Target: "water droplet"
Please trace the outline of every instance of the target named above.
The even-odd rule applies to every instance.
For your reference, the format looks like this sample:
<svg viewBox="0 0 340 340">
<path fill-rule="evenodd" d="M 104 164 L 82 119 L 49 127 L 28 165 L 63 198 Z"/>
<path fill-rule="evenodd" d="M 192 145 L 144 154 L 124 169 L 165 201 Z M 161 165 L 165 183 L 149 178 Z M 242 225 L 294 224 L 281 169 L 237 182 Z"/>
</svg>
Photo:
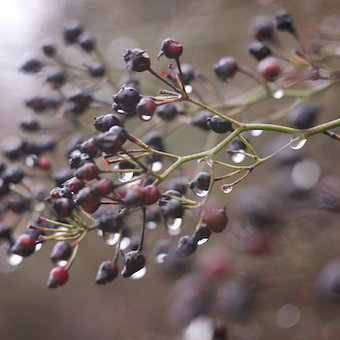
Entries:
<svg viewBox="0 0 340 340">
<path fill-rule="evenodd" d="M 144 121 L 150 121 L 152 118 L 152 114 L 151 116 L 149 115 L 140 115 L 140 119 Z"/>
<path fill-rule="evenodd" d="M 293 327 L 300 321 L 301 313 L 298 307 L 294 305 L 290 304 L 286 304 L 279 308 L 276 314 L 276 323 L 279 327 L 284 328 L 289 328 Z"/>
<path fill-rule="evenodd" d="M 319 165 L 315 162 L 311 160 L 306 159 L 297 163 L 294 167 L 291 174 L 292 180 L 297 187 L 304 190 L 309 190 L 313 188 L 317 184 L 319 180 L 321 171 Z"/>
<path fill-rule="evenodd" d="M 110 246 L 111 246 L 115 245 L 118 241 L 120 236 L 120 233 L 106 233 L 108 234 L 104 234 L 105 239 L 105 243 Z"/>
<path fill-rule="evenodd" d="M 302 148 L 305 144 L 306 143 L 306 139 L 301 139 L 300 137 L 299 139 L 295 141 L 291 144 L 290 143 L 290 148 L 295 149 L 293 150 L 298 150 Z M 298 138 L 294 136 L 295 137 L 291 137 L 291 140 Z"/>
<path fill-rule="evenodd" d="M 177 218 L 173 219 L 169 219 L 167 222 L 168 233 L 173 236 L 175 236 L 179 234 L 181 229 L 182 219 L 183 218 Z"/>
<path fill-rule="evenodd" d="M 212 168 L 213 164 L 213 161 L 211 157 L 210 156 L 206 156 L 205 158 L 204 156 L 204 159 L 209 167 Z"/>
<path fill-rule="evenodd" d="M 40 251 L 42 247 L 42 243 L 37 243 L 35 247 L 35 252 L 36 252 Z"/>
<path fill-rule="evenodd" d="M 231 155 L 231 159 L 233 162 L 238 164 L 239 163 L 243 162 L 245 158 L 245 155 L 243 153 L 245 151 L 241 150 L 237 150 L 236 152 Z M 241 151 L 242 153 L 240 153 Z"/>
<path fill-rule="evenodd" d="M 101 229 L 97 229 L 96 232 L 99 237 L 103 237 L 104 235 L 103 231 Z"/>
<path fill-rule="evenodd" d="M 186 90 L 187 94 L 190 94 L 192 91 L 192 86 L 190 85 L 185 85 L 185 92 Z"/>
<path fill-rule="evenodd" d="M 146 267 L 144 267 L 138 271 L 131 276 L 131 279 L 136 280 L 140 279 L 145 276 L 147 269 L 146 271 Z"/>
<path fill-rule="evenodd" d="M 157 254 L 155 258 L 155 261 L 160 264 L 165 262 L 165 260 L 168 255 L 165 253 L 159 253 L 161 254 Z"/>
<path fill-rule="evenodd" d="M 153 221 L 148 221 L 146 224 L 147 229 L 148 229 L 152 230 L 157 228 L 157 223 Z"/>
<path fill-rule="evenodd" d="M 122 172 L 118 174 L 120 175 L 119 176 L 118 178 L 120 182 L 125 182 L 129 181 L 133 178 L 134 174 L 134 172 Z"/>
<path fill-rule="evenodd" d="M 157 161 L 153 163 L 152 164 L 152 170 L 153 172 L 157 172 L 161 170 L 163 166 L 162 162 Z"/>
<path fill-rule="evenodd" d="M 131 243 L 131 241 L 129 237 L 123 237 L 120 244 L 120 249 L 123 250 L 127 249 Z"/>
<path fill-rule="evenodd" d="M 16 254 L 12 254 L 10 255 L 9 255 L 8 259 L 8 263 L 12 266 L 16 266 L 20 264 L 22 262 L 23 258 L 22 256 Z"/>
<path fill-rule="evenodd" d="M 228 184 L 225 184 L 221 186 L 222 191 L 227 194 L 231 192 L 233 188 L 233 186 Z"/>
<path fill-rule="evenodd" d="M 210 238 L 204 238 L 200 240 L 197 242 L 198 247 L 199 246 L 205 244 L 208 240 Z"/>
<path fill-rule="evenodd" d="M 29 167 L 31 167 L 31 168 L 37 165 L 38 160 L 38 156 L 36 155 L 28 155 L 25 160 L 25 164 Z"/>
<path fill-rule="evenodd" d="M 263 131 L 264 130 L 252 130 L 250 133 L 252 136 L 257 137 L 261 135 L 262 135 Z"/>
<path fill-rule="evenodd" d="M 65 260 L 61 260 L 57 262 L 57 266 L 61 267 L 65 267 L 66 266 L 68 262 Z"/>
<path fill-rule="evenodd" d="M 34 206 L 34 210 L 37 212 L 41 212 L 44 211 L 44 210 L 46 206 L 47 205 L 43 202 L 36 202 Z"/>
<path fill-rule="evenodd" d="M 272 94 L 273 98 L 277 99 L 281 99 L 284 95 L 284 89 L 281 87 L 277 87 L 272 90 Z"/>
<path fill-rule="evenodd" d="M 196 188 L 192 190 L 194 191 L 194 193 L 199 197 L 203 197 L 207 196 L 207 195 L 209 191 L 207 190 L 201 190 Z"/>
</svg>

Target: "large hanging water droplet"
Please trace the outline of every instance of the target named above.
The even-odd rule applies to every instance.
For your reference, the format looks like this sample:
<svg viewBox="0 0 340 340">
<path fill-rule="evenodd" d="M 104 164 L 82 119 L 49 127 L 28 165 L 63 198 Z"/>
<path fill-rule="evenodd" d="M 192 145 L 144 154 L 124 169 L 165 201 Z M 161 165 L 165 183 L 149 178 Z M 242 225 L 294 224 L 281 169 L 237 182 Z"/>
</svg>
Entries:
<svg viewBox="0 0 340 340">
<path fill-rule="evenodd" d="M 207 195 L 209 191 L 207 190 L 202 190 L 195 188 L 193 190 L 195 194 L 199 197 L 203 197 L 207 196 Z"/>
<path fill-rule="evenodd" d="M 155 258 L 156 263 L 159 263 L 160 264 L 165 262 L 165 260 L 168 255 L 167 253 L 160 253 L 156 255 Z"/>
<path fill-rule="evenodd" d="M 150 121 L 152 119 L 152 115 L 140 115 L 140 119 L 144 121 Z"/>
<path fill-rule="evenodd" d="M 123 250 L 127 249 L 131 243 L 131 239 L 128 237 L 123 237 L 120 244 L 120 249 Z"/>
<path fill-rule="evenodd" d="M 143 267 L 143 268 L 139 270 L 131 276 L 131 279 L 136 280 L 140 279 L 145 276 L 147 269 L 146 271 L 146 267 Z"/>
<path fill-rule="evenodd" d="M 257 137 L 261 135 L 262 135 L 263 131 L 264 130 L 252 130 L 250 133 L 252 136 Z"/>
<path fill-rule="evenodd" d="M 167 226 L 168 232 L 171 236 L 175 236 L 179 234 L 181 230 L 182 220 L 182 218 L 176 218 L 174 219 L 169 219 L 167 222 Z"/>
<path fill-rule="evenodd" d="M 238 150 L 231 155 L 231 159 L 233 162 L 238 164 L 239 163 L 243 162 L 245 158 L 245 155 L 242 153 L 245 151 L 241 150 Z"/>
<path fill-rule="evenodd" d="M 197 240 L 197 245 L 199 246 L 205 244 L 208 240 L 210 238 L 203 238 L 204 239 L 200 239 L 198 242 Z"/>
<path fill-rule="evenodd" d="M 57 266 L 61 267 L 65 267 L 66 266 L 68 262 L 65 260 L 61 260 L 57 262 Z"/>
<path fill-rule="evenodd" d="M 134 172 L 122 172 L 120 173 L 119 174 L 119 178 L 118 176 L 119 181 L 124 183 L 125 182 L 129 181 L 133 178 L 134 174 Z"/>
<path fill-rule="evenodd" d="M 163 166 L 162 162 L 158 161 L 157 161 L 153 163 L 152 164 L 152 169 L 150 169 L 154 172 L 157 172 L 161 170 Z"/>
<path fill-rule="evenodd" d="M 279 87 L 275 87 L 272 91 L 272 94 L 273 98 L 277 99 L 281 99 L 284 95 L 284 90 L 283 88 L 278 86 Z"/>
<path fill-rule="evenodd" d="M 44 211 L 44 210 L 46 206 L 44 202 L 36 202 L 34 205 L 34 209 L 36 212 L 40 212 Z"/>
<path fill-rule="evenodd" d="M 35 247 L 35 252 L 36 252 L 40 251 L 42 247 L 42 243 L 37 243 Z"/>
<path fill-rule="evenodd" d="M 103 237 L 104 235 L 103 231 L 101 229 L 97 229 L 96 232 L 99 237 Z"/>
<path fill-rule="evenodd" d="M 302 139 L 300 138 L 290 144 L 290 148 L 295 149 L 293 150 L 298 150 L 302 148 L 305 144 L 306 143 L 306 139 Z M 291 140 L 298 138 L 298 137 L 293 136 L 295 137 L 291 137 Z"/>
<path fill-rule="evenodd" d="M 12 254 L 10 255 L 9 255 L 8 259 L 8 263 L 12 266 L 16 266 L 20 264 L 22 262 L 23 258 L 22 256 L 16 254 Z"/>
<path fill-rule="evenodd" d="M 147 224 L 146 225 L 147 229 L 148 229 L 152 230 L 157 228 L 157 223 L 153 221 L 149 221 L 145 223 Z"/>
<path fill-rule="evenodd" d="M 233 188 L 233 186 L 228 184 L 225 184 L 221 186 L 222 191 L 227 194 L 231 192 Z"/>
<path fill-rule="evenodd" d="M 108 234 L 104 234 L 105 239 L 105 243 L 110 246 L 111 246 L 115 245 L 118 241 L 120 237 L 120 233 L 106 233 Z"/>
<path fill-rule="evenodd" d="M 185 85 L 185 90 L 187 94 L 190 94 L 192 91 L 192 86 L 190 85 Z"/>
</svg>

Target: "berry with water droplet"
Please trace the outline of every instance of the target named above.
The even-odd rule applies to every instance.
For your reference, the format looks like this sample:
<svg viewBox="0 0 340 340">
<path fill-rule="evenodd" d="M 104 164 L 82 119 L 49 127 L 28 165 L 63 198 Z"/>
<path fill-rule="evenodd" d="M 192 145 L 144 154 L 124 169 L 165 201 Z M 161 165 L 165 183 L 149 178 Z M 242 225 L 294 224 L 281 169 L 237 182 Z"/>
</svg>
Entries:
<svg viewBox="0 0 340 340">
<path fill-rule="evenodd" d="M 221 117 L 215 115 L 209 118 L 208 117 L 207 123 L 208 127 L 215 132 L 221 134 L 225 133 L 231 130 L 232 129 L 232 125 L 231 122 Z"/>
<path fill-rule="evenodd" d="M 141 269 L 145 266 L 145 258 L 143 253 L 139 250 L 133 250 L 125 254 L 123 254 L 124 263 L 124 267 L 121 273 L 121 274 L 124 278 L 128 278 Z"/>
<path fill-rule="evenodd" d="M 196 240 L 192 236 L 186 235 L 184 235 L 179 239 L 177 247 L 175 251 L 175 254 L 180 257 L 187 257 L 193 254 L 197 249 L 197 244 Z"/>
<path fill-rule="evenodd" d="M 64 261 L 69 259 L 72 253 L 72 246 L 67 242 L 63 241 L 59 241 L 57 242 L 56 242 L 51 252 L 50 257 L 53 262 L 56 262 L 64 260 Z"/>
<path fill-rule="evenodd" d="M 118 268 L 117 264 L 113 261 L 105 261 L 100 264 L 95 281 L 96 281 L 97 284 L 104 284 L 112 281 L 117 277 L 118 273 Z"/>
<path fill-rule="evenodd" d="M 208 226 L 211 231 L 215 233 L 219 233 L 223 231 L 226 227 L 228 223 L 228 217 L 226 213 L 226 207 L 222 207 L 224 208 L 209 208 L 205 209 L 204 213 L 203 222 Z"/>
<path fill-rule="evenodd" d="M 15 242 L 11 248 L 11 253 L 26 257 L 34 253 L 36 245 L 36 241 L 34 237 L 32 235 L 28 234 L 21 234 L 15 241 Z"/>
<path fill-rule="evenodd" d="M 47 282 L 47 286 L 50 288 L 57 288 L 63 285 L 67 282 L 69 277 L 67 269 L 62 267 L 54 267 L 51 271 Z"/>
<path fill-rule="evenodd" d="M 104 232 L 102 233 L 118 233 L 120 230 L 122 226 L 122 219 L 119 213 L 110 211 L 103 214 L 97 219 L 98 224 L 98 228 Z"/>
</svg>

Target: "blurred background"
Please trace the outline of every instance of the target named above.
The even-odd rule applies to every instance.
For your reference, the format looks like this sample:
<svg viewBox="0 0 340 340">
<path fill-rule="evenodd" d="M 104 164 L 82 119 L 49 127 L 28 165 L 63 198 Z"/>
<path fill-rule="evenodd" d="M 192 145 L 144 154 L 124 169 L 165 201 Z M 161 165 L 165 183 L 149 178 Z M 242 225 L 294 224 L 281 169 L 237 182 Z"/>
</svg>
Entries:
<svg viewBox="0 0 340 340">
<path fill-rule="evenodd" d="M 27 113 L 23 100 L 39 93 L 42 81 L 19 73 L 18 69 L 27 56 L 39 56 L 41 42 L 47 37 L 62 46 L 61 30 L 65 22 L 76 19 L 97 39 L 98 46 L 106 60 L 112 74 L 117 80 L 127 72 L 122 57 L 123 49 L 139 47 L 149 52 L 155 70 L 166 69 L 168 60 L 155 60 L 162 40 L 169 37 L 180 41 L 184 47 L 182 62 L 194 65 L 225 92 L 229 91 L 230 95 L 240 94 L 254 84 L 240 75 L 232 85 L 219 84 L 213 73 L 212 65 L 225 55 L 232 55 L 241 63 L 255 70 L 256 64 L 247 53 L 247 48 L 252 39 L 249 33 L 249 26 L 255 16 L 262 15 L 272 17 L 279 9 L 285 9 L 291 14 L 302 36 L 308 37 L 311 28 L 340 13 L 340 2 L 336 0 L 284 0 L 280 1 L 268 0 L 188 0 L 184 1 L 168 0 L 57 0 L 13 0 L 0 2 L 0 87 L 1 99 L 0 132 L 2 138 L 16 133 L 16 126 L 22 116 Z M 180 339 L 183 326 L 172 316 L 186 306 L 173 307 L 173 296 L 169 294 L 176 280 L 173 276 L 169 277 L 151 259 L 147 274 L 140 280 L 124 280 L 120 278 L 110 284 L 99 287 L 93 282 L 99 263 L 111 256 L 112 249 L 104 245 L 100 238 L 90 235 L 84 242 L 76 262 L 72 268 L 70 281 L 62 289 L 50 290 L 44 286 L 51 267 L 48 257 L 51 248 L 49 244 L 33 257 L 29 257 L 15 270 L 0 276 L 0 339 L 7 339 L 132 339 Z M 209 258 L 209 249 L 223 253 L 222 257 L 231 272 L 253 271 L 257 276 L 265 275 L 255 315 L 241 320 L 213 310 L 209 313 L 229 325 L 230 339 L 299 339 L 340 339 L 339 310 L 335 306 L 319 307 L 314 299 L 313 286 L 320 270 L 339 255 L 338 213 L 317 213 L 307 202 L 296 208 L 297 203 L 289 199 L 283 200 L 284 195 L 278 188 L 277 205 L 285 214 L 294 216 L 294 220 L 285 216 L 286 228 L 271 245 L 271 251 L 263 256 L 240 254 L 229 245 L 233 232 L 242 221 L 241 203 L 251 196 L 248 188 L 256 186 L 254 200 L 261 196 L 256 191 L 259 186 L 266 197 L 266 187 L 274 197 L 273 183 L 280 187 L 288 187 L 284 173 L 271 176 L 278 168 L 275 164 L 252 175 L 247 183 L 228 196 L 221 194 L 220 199 L 227 204 L 231 222 L 230 231 L 224 235 L 215 235 L 197 256 Z M 333 188 L 339 194 L 339 166 L 331 155 L 339 155 L 338 146 L 332 141 L 317 135 L 304 149 L 307 159 L 315 162 L 324 177 L 327 188 Z M 77 54 L 70 47 L 61 47 L 64 58 L 76 63 Z M 334 106 L 329 108 L 328 119 L 338 116 L 339 99 L 333 98 Z M 156 93 L 158 84 L 150 85 L 150 78 L 145 76 L 146 85 Z M 180 145 L 191 145 L 190 132 Z M 283 40 L 295 45 L 291 37 L 285 36 Z"/>
</svg>

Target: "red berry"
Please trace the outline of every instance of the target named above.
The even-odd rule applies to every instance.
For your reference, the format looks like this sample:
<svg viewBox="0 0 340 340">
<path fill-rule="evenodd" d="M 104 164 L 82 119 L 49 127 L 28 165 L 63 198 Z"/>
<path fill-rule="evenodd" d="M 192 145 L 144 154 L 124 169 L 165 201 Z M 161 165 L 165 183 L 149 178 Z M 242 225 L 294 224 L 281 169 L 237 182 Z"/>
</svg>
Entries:
<svg viewBox="0 0 340 340">
<path fill-rule="evenodd" d="M 158 58 L 163 55 L 164 55 L 168 58 L 172 59 L 176 59 L 180 57 L 183 51 L 183 45 L 178 42 L 172 39 L 168 38 L 164 40 L 163 40 L 161 48 L 161 50 L 158 55 L 157 58 Z"/>
<path fill-rule="evenodd" d="M 158 188 L 159 187 L 157 187 L 153 185 L 149 185 L 144 188 L 145 195 L 144 196 L 144 204 L 149 205 L 153 204 L 157 202 L 161 196 L 161 194 Z"/>
<path fill-rule="evenodd" d="M 223 208 L 219 209 L 214 208 L 206 209 L 205 210 L 203 220 L 203 221 L 209 228 L 212 232 L 217 233 L 221 232 L 226 228 L 228 221 L 228 217 L 226 213 L 226 207 Z"/>
<path fill-rule="evenodd" d="M 25 257 L 31 255 L 35 250 L 36 242 L 33 236 L 29 234 L 21 234 L 16 240 L 14 244 L 11 249 L 11 252 L 18 255 Z"/>
<path fill-rule="evenodd" d="M 93 184 L 91 192 L 96 195 L 105 196 L 109 194 L 113 191 L 114 187 L 114 185 L 112 181 L 106 178 L 103 178 Z"/>
<path fill-rule="evenodd" d="M 68 270 L 62 267 L 56 267 L 51 270 L 47 283 L 47 286 L 50 288 L 57 288 L 65 284 L 67 281 L 69 277 L 68 272 Z"/>
<path fill-rule="evenodd" d="M 222 81 L 227 82 L 234 77 L 238 69 L 238 67 L 237 63 L 234 58 L 230 57 L 225 57 L 221 59 L 213 66 L 213 68 L 217 77 Z"/>
<path fill-rule="evenodd" d="M 136 108 L 137 108 L 137 113 L 138 113 L 141 120 L 148 121 L 151 119 L 155 111 L 156 107 L 156 105 L 154 101 L 149 97 L 143 97 L 139 102 Z"/>
<path fill-rule="evenodd" d="M 76 177 L 72 177 L 72 178 L 68 180 L 65 184 L 65 186 L 69 188 L 73 193 L 77 193 L 85 186 L 85 182 L 83 180 L 79 179 Z"/>
<path fill-rule="evenodd" d="M 124 197 L 124 201 L 125 205 L 129 208 L 135 208 L 139 207 L 143 205 L 145 201 L 145 191 L 143 186 L 139 184 L 135 184 L 127 189 L 126 193 Z"/>
<path fill-rule="evenodd" d="M 269 57 L 262 60 L 258 63 L 257 69 L 259 73 L 263 76 L 263 78 L 270 82 L 274 81 L 281 75 L 282 71 L 282 69 L 278 61 L 273 57 Z"/>
<path fill-rule="evenodd" d="M 96 164 L 91 162 L 87 162 L 89 163 L 86 163 L 76 170 L 78 171 L 75 172 L 75 176 L 80 179 L 83 179 L 89 181 L 95 179 L 98 175 L 100 171 Z"/>
<path fill-rule="evenodd" d="M 49 170 L 51 167 L 52 166 L 51 162 L 48 158 L 44 157 L 40 157 L 38 160 L 38 167 L 43 170 Z"/>
</svg>

